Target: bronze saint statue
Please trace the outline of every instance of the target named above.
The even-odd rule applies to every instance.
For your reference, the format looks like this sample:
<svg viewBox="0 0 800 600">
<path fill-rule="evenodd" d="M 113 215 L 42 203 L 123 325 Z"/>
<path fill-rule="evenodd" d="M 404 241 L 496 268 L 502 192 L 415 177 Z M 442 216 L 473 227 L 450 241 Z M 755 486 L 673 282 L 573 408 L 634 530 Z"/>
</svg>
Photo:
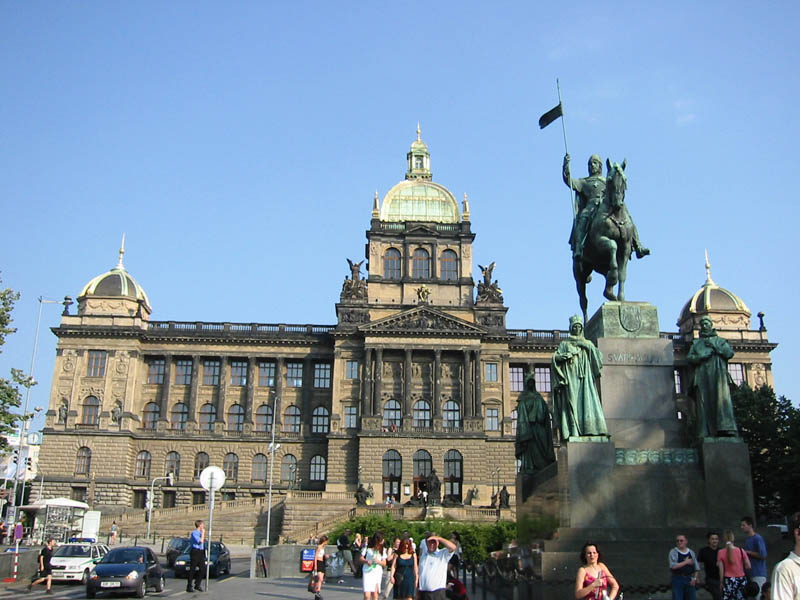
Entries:
<svg viewBox="0 0 800 600">
<path fill-rule="evenodd" d="M 609 436 L 595 380 L 600 377 L 602 366 L 601 352 L 584 336 L 583 320 L 576 314 L 570 318 L 570 336 L 561 342 L 552 358 L 551 367 L 551 381 L 553 386 L 554 408 L 556 423 L 562 440 L 566 441 L 571 437 L 600 436 Z"/>
<path fill-rule="evenodd" d="M 688 362 L 694 366 L 692 381 L 692 392 L 696 402 L 697 415 L 696 433 L 699 438 L 712 437 L 737 436 L 737 429 L 730 392 L 730 377 L 728 371 L 728 361 L 735 355 L 729 343 L 717 335 L 710 317 L 704 315 L 700 321 L 700 337 L 693 342 L 687 357 Z"/>
<path fill-rule="evenodd" d="M 545 401 L 536 389 L 534 373 L 528 373 L 525 378 L 525 389 L 518 398 L 517 413 L 517 425 L 515 447 L 516 458 L 520 460 L 520 473 L 531 474 L 542 469 L 555 461 L 550 412 Z"/>
</svg>

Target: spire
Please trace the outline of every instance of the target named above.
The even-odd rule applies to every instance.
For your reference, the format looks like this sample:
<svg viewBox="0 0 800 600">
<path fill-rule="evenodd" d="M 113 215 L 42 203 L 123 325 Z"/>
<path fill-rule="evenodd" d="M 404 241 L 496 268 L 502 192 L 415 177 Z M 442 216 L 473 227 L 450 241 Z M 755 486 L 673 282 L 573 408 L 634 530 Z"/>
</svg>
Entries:
<svg viewBox="0 0 800 600">
<path fill-rule="evenodd" d="M 376 219 L 380 218 L 380 214 L 379 197 L 377 189 L 376 190 L 374 196 L 373 206 L 371 216 Z"/>
<path fill-rule="evenodd" d="M 462 220 L 469 221 L 470 219 L 470 212 L 467 194 L 465 191 L 464 198 L 462 208 Z"/>
<path fill-rule="evenodd" d="M 421 129 L 418 121 L 416 133 L 417 133 L 416 141 L 412 142 L 410 150 L 407 155 L 408 164 L 408 168 L 405 179 L 418 179 L 431 180 L 432 176 L 430 170 L 430 156 L 427 146 L 421 139 Z"/>
<path fill-rule="evenodd" d="M 417 142 L 421 142 L 421 131 L 420 122 L 418 121 L 416 133 L 417 133 Z"/>
<path fill-rule="evenodd" d="M 705 260 L 706 280 L 705 285 L 716 285 L 711 276 L 711 266 L 709 261 L 708 252 L 706 248 L 705 253 Z"/>
<path fill-rule="evenodd" d="M 121 246 L 119 252 L 119 259 L 116 268 L 124 270 L 123 258 L 125 251 L 125 234 L 123 233 L 122 237 Z"/>
</svg>

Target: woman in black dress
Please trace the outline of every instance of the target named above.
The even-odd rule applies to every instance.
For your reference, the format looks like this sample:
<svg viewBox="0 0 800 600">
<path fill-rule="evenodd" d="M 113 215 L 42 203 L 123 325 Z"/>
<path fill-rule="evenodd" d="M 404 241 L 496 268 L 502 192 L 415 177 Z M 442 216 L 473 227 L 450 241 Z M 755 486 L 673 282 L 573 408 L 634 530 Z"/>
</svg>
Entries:
<svg viewBox="0 0 800 600">
<path fill-rule="evenodd" d="M 390 580 L 394 586 L 394 598 L 400 600 L 415 600 L 419 577 L 417 557 L 412 549 L 411 542 L 407 539 L 403 539 L 398 549 L 396 558 L 392 566 Z"/>
</svg>

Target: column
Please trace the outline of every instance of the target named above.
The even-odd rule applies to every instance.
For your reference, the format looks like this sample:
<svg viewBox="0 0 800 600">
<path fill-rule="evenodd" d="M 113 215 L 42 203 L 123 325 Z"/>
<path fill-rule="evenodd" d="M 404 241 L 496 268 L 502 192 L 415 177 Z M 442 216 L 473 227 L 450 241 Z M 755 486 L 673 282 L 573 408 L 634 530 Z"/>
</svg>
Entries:
<svg viewBox="0 0 800 600">
<path fill-rule="evenodd" d="M 438 261 L 438 243 L 434 242 L 432 247 L 431 266 L 431 279 L 437 279 L 439 274 Z"/>
<path fill-rule="evenodd" d="M 188 422 L 197 422 L 197 405 L 199 385 L 201 376 L 200 368 L 201 362 L 199 356 L 195 355 L 192 358 L 192 372 L 188 408 Z"/>
<path fill-rule="evenodd" d="M 441 350 L 437 349 L 434 352 L 433 386 L 433 417 L 441 417 L 442 413 L 441 406 Z"/>
<path fill-rule="evenodd" d="M 282 424 L 282 399 L 283 383 L 284 361 L 284 357 L 277 357 L 275 361 L 275 371 L 274 392 L 275 396 L 273 400 L 273 405 L 274 409 L 273 414 L 273 426 L 276 427 L 276 434 L 281 431 L 280 425 Z"/>
<path fill-rule="evenodd" d="M 411 413 L 411 407 L 410 405 L 411 397 L 412 360 L 412 349 L 405 349 L 404 376 L 403 411 L 403 417 Z"/>
<path fill-rule="evenodd" d="M 227 386 L 227 360 L 225 356 L 219 356 L 219 372 L 218 393 L 216 405 L 216 422 L 224 422 L 224 415 Z"/>
<path fill-rule="evenodd" d="M 372 356 L 373 350 L 370 348 L 366 348 L 365 353 L 361 390 L 362 402 L 362 417 L 372 416 L 372 395 L 373 387 L 372 364 Z"/>
<path fill-rule="evenodd" d="M 303 386 L 301 390 L 302 414 L 302 421 L 304 424 L 301 431 L 311 433 L 312 413 L 312 396 L 314 381 L 314 364 L 309 356 L 303 359 Z"/>
<path fill-rule="evenodd" d="M 462 413 L 464 417 L 472 417 L 472 405 L 471 401 L 472 395 L 472 389 L 471 350 L 465 350 L 463 354 L 463 358 L 462 389 Z"/>
<path fill-rule="evenodd" d="M 160 415 L 159 420 L 164 421 L 168 421 L 169 402 L 171 381 L 171 377 L 173 358 L 171 355 L 165 355 L 165 361 L 164 380 L 161 387 L 160 404 Z"/>
<path fill-rule="evenodd" d="M 409 254 L 409 246 L 408 242 L 404 242 L 403 246 L 402 277 L 404 279 L 408 279 L 411 275 L 411 257 Z"/>
<path fill-rule="evenodd" d="M 473 415 L 475 416 L 482 417 L 482 375 L 481 354 L 481 350 L 474 350 L 474 386 L 473 390 L 474 394 L 474 402 Z"/>
<path fill-rule="evenodd" d="M 247 384 L 245 404 L 244 408 L 245 412 L 245 423 L 253 424 L 253 411 L 254 393 L 256 382 L 257 373 L 256 366 L 256 359 L 252 356 L 248 358 Z"/>
<path fill-rule="evenodd" d="M 375 362 L 374 385 L 374 389 L 372 401 L 372 414 L 381 414 L 382 386 L 383 358 L 383 348 L 377 348 L 375 352 Z"/>
</svg>

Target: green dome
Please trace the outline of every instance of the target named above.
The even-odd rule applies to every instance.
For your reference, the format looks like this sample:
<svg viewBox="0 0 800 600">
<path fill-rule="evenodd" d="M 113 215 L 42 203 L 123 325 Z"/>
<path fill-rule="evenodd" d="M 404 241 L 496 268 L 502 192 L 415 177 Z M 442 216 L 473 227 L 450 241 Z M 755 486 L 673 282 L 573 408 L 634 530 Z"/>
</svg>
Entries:
<svg viewBox="0 0 800 600">
<path fill-rule="evenodd" d="M 448 223 L 458 223 L 460 219 L 459 207 L 453 195 L 444 187 L 434 182 L 422 179 L 408 179 L 397 184 L 389 190 L 383 200 L 380 215 L 381 220 L 391 222 L 414 221 L 422 221 Z"/>
</svg>

